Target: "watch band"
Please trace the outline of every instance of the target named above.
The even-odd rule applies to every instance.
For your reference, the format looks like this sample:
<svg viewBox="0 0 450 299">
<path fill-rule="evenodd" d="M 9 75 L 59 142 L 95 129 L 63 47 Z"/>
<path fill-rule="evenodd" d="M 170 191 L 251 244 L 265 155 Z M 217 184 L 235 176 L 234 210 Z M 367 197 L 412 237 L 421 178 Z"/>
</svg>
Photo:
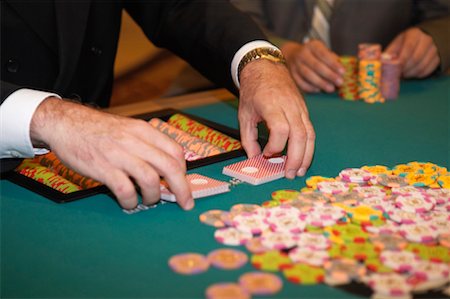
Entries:
<svg viewBox="0 0 450 299">
<path fill-rule="evenodd" d="M 246 54 L 244 56 L 240 62 L 238 68 L 238 80 L 241 72 L 246 65 L 251 62 L 255 60 L 261 59 L 265 59 L 278 63 L 286 64 L 286 61 L 281 51 L 275 48 L 264 47 L 260 48 L 257 48 L 250 51 Z"/>
</svg>

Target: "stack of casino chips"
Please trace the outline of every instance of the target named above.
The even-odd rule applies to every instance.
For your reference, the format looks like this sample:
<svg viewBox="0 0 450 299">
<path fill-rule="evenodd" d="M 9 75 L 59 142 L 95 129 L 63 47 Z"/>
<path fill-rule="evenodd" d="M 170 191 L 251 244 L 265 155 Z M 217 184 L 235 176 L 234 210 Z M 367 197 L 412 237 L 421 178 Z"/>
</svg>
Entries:
<svg viewBox="0 0 450 299">
<path fill-rule="evenodd" d="M 338 92 L 339 96 L 343 99 L 353 101 L 358 100 L 359 96 L 358 95 L 358 61 L 356 57 L 352 56 L 341 56 L 340 61 L 344 68 L 345 72 L 343 78 L 343 84 L 339 87 Z"/>
<path fill-rule="evenodd" d="M 387 53 L 383 53 L 381 56 L 382 68 L 381 90 L 384 98 L 388 100 L 392 100 L 397 98 L 399 93 L 400 85 L 401 67 L 400 60 L 393 56 Z"/>
<path fill-rule="evenodd" d="M 376 102 L 384 103 L 385 100 L 381 92 L 381 84 L 382 70 L 380 58 L 381 58 L 381 46 L 378 44 L 360 44 L 359 47 L 358 57 L 359 59 L 359 85 L 358 90 L 359 94 L 359 98 L 363 99 L 367 103 L 378 103 Z"/>
</svg>

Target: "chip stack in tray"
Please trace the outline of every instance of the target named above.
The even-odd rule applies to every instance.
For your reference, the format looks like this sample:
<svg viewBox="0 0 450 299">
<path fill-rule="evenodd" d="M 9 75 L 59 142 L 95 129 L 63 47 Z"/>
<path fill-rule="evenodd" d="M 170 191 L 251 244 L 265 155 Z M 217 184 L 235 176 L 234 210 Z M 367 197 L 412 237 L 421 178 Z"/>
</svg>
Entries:
<svg viewBox="0 0 450 299">
<path fill-rule="evenodd" d="M 298 190 L 277 190 L 272 193 L 272 199 L 259 205 L 251 204 L 234 205 L 229 211 L 214 210 L 206 212 L 199 217 L 201 221 L 216 228 L 214 235 L 219 243 L 231 246 L 244 246 L 251 255 L 249 261 L 258 272 L 241 276 L 237 283 L 220 283 L 210 286 L 206 292 L 207 298 L 219 298 L 224 294 L 233 294 L 234 298 L 249 298 L 253 295 L 274 294 L 280 290 L 282 284 L 277 272 L 290 282 L 302 285 L 323 283 L 334 286 L 356 282 L 365 284 L 373 290 L 374 298 L 410 298 L 413 294 L 436 290 L 448 291 L 450 268 L 450 175 L 445 168 L 432 163 L 411 162 L 406 164 L 400 164 L 391 169 L 381 165 L 343 169 L 336 178 L 314 176 L 306 180 L 307 187 Z M 223 269 L 238 267 L 246 263 L 247 259 L 242 253 L 224 252 L 219 251 L 207 257 L 220 260 L 209 264 L 221 265 Z M 185 275 L 190 264 L 190 274 L 206 271 L 208 259 L 189 254 L 189 262 L 170 263 L 172 268 Z"/>
<path fill-rule="evenodd" d="M 352 56 L 341 56 L 340 61 L 343 66 L 345 70 L 343 77 L 343 84 L 339 87 L 338 92 L 339 95 L 342 99 L 351 101 L 358 100 L 358 61 L 356 57 Z"/>
</svg>

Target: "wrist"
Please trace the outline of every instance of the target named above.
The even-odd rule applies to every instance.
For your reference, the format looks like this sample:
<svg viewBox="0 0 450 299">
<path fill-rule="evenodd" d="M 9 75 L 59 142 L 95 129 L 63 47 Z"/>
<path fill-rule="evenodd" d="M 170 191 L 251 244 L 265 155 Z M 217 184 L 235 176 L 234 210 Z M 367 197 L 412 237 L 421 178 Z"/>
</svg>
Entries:
<svg viewBox="0 0 450 299">
<path fill-rule="evenodd" d="M 32 143 L 34 147 L 42 147 L 49 148 L 50 141 L 49 139 L 51 135 L 50 128 L 54 127 L 54 121 L 56 112 L 61 104 L 62 100 L 54 96 L 50 96 L 40 103 L 33 115 L 30 125 L 30 138 Z"/>
<path fill-rule="evenodd" d="M 256 61 L 261 60 L 266 60 L 275 64 L 286 65 L 286 61 L 281 51 L 275 48 L 264 47 L 260 48 L 257 48 L 250 51 L 246 54 L 244 56 L 241 60 L 238 67 L 238 80 L 240 81 L 242 71 L 246 68 L 246 66 Z"/>
</svg>

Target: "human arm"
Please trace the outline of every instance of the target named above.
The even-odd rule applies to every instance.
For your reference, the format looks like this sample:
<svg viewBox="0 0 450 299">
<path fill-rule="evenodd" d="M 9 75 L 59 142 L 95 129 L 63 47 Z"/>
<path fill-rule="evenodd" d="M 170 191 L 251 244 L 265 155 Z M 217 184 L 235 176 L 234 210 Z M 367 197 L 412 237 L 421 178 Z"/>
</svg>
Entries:
<svg viewBox="0 0 450 299">
<path fill-rule="evenodd" d="M 286 178 L 293 178 L 297 175 L 301 177 L 305 174 L 311 163 L 314 151 L 315 133 L 309 118 L 308 111 L 302 95 L 301 95 L 291 77 L 288 70 L 284 65 L 261 59 L 249 63 L 242 71 L 240 77 L 240 85 L 239 119 L 242 144 L 249 157 L 259 154 L 261 150 L 257 141 L 258 135 L 257 124 L 264 121 L 269 131 L 269 140 L 263 151 L 264 155 L 269 156 L 282 152 L 287 143 L 287 149 Z"/>
<path fill-rule="evenodd" d="M 406 78 L 422 78 L 428 76 L 436 70 L 443 72 L 450 67 L 450 45 L 448 41 L 448 28 L 450 28 L 450 6 L 448 2 L 430 1 L 418 1 L 416 8 L 420 21 L 416 24 L 402 32 L 389 44 L 386 51 L 399 57 L 402 63 L 402 75 Z"/>
<path fill-rule="evenodd" d="M 44 144 L 54 152 L 69 168 L 103 183 L 114 193 L 122 207 L 128 209 L 134 208 L 137 204 L 137 196 L 133 180 L 140 188 L 143 203 L 150 205 L 160 200 L 159 188 L 160 176 L 165 179 L 176 196 L 181 207 L 188 209 L 193 208 L 193 202 L 185 176 L 185 162 L 181 147 L 165 135 L 156 130 L 144 121 L 109 114 L 72 102 L 49 97 L 40 104 L 33 116 L 30 128 L 30 138 L 34 144 Z"/>
<path fill-rule="evenodd" d="M 68 101 L 57 98 L 53 94 L 27 89 L 14 89 L 18 87 L 2 81 L 2 96 L 8 96 L 2 99 L 1 111 L 2 143 L 2 158 L 9 156 L 16 157 L 31 157 L 36 153 L 35 147 L 46 147 L 52 150 L 66 165 L 80 173 L 95 179 L 107 185 L 116 196 L 120 205 L 126 209 L 134 208 L 137 204 L 137 195 L 130 176 L 141 189 L 143 204 L 151 204 L 159 200 L 159 175 L 163 176 L 177 195 L 178 203 L 184 208 L 189 209 L 194 205 L 184 176 L 186 172 L 184 158 L 181 149 L 177 144 L 142 121 L 112 115 Z M 2 159 L 2 171 L 15 167 L 20 160 Z M 5 117 L 4 113 L 13 114 Z M 25 121 L 18 122 L 19 117 Z"/>
<path fill-rule="evenodd" d="M 295 174 L 304 175 L 311 162 L 314 149 L 314 134 L 303 98 L 300 94 L 292 80 L 286 67 L 264 61 L 255 61 L 246 66 L 242 72 L 242 77 L 240 83 L 240 94 L 239 119 L 242 143 L 249 157 L 256 155 L 261 151 L 256 141 L 257 137 L 256 124 L 264 120 L 270 131 L 269 142 L 263 152 L 269 155 L 281 152 L 285 147 L 288 140 L 288 161 L 286 169 L 287 177 L 293 178 Z M 155 32 L 146 29 L 148 19 L 143 17 L 144 13 L 135 5 L 128 6 L 128 11 L 144 29 L 148 37 L 155 40 L 157 44 L 167 47 L 182 56 L 212 80 L 230 73 L 230 66 L 235 55 L 241 47 L 251 41 L 264 40 L 265 36 L 251 20 L 224 1 L 205 2 L 191 1 L 183 2 L 176 7 L 169 7 L 159 31 Z M 225 81 L 225 87 L 229 87 L 231 76 Z M 198 22 L 192 22 L 194 14 Z M 172 24 L 178 24 L 177 28 L 172 28 Z M 169 32 L 168 27 L 175 30 Z M 193 37 L 193 31 L 198 33 Z"/>
</svg>

